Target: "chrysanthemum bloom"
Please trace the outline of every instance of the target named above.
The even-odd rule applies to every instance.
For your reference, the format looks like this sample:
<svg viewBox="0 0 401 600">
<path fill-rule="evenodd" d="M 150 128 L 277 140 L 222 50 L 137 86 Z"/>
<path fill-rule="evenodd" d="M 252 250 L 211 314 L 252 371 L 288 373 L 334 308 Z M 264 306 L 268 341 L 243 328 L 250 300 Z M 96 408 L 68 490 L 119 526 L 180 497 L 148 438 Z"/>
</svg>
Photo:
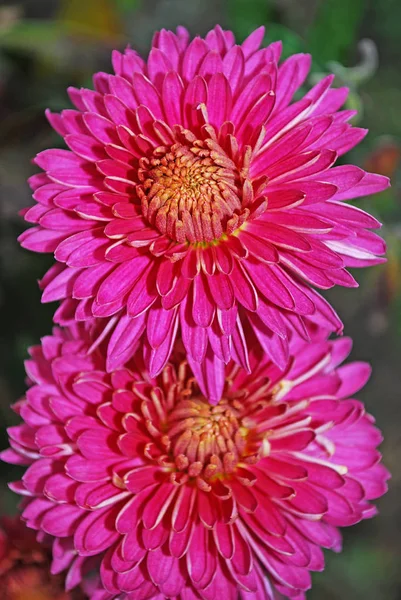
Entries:
<svg viewBox="0 0 401 600">
<path fill-rule="evenodd" d="M 290 366 L 283 374 L 269 359 L 251 355 L 252 376 L 231 362 L 227 369 L 223 399 L 214 407 L 200 392 L 187 364 L 176 353 L 158 377 L 152 380 L 141 365 L 141 357 L 109 375 L 105 370 L 105 361 L 99 351 L 87 355 L 88 344 L 70 331 L 44 338 L 41 346 L 33 349 L 26 368 L 33 385 L 16 408 L 25 423 L 9 429 L 11 448 L 2 454 L 6 461 L 30 465 L 22 479 L 11 488 L 27 497 L 23 517 L 29 526 L 56 537 L 53 568 L 56 573 L 70 564 L 68 580 L 78 582 L 88 568 L 87 560 L 101 562 L 102 588 L 92 594 L 92 600 L 119 599 L 174 598 L 184 600 L 247 599 L 273 599 L 274 589 L 290 598 L 302 599 L 311 585 L 310 571 L 324 569 L 323 547 L 339 551 L 342 542 L 337 527 L 351 525 L 377 512 L 368 501 L 385 493 L 388 474 L 376 449 L 382 437 L 359 401 L 347 398 L 364 384 L 370 368 L 361 362 L 337 368 L 351 348 L 349 339 L 332 342 L 317 339 L 310 343 L 292 339 Z"/>
<path fill-rule="evenodd" d="M 152 376 L 160 373 L 168 358 L 179 326 L 190 362 L 213 364 L 222 373 L 230 357 L 248 367 L 247 328 L 254 331 L 265 352 L 283 369 L 288 361 L 287 330 L 295 328 L 306 337 L 305 320 L 310 314 L 325 321 L 332 331 L 342 329 L 338 318 L 311 286 L 326 289 L 338 284 L 351 287 L 357 284 L 345 268 L 380 263 L 385 243 L 369 230 L 380 226 L 376 219 L 343 201 L 381 191 L 388 186 L 388 179 L 351 166 L 333 166 L 336 160 L 365 137 L 366 130 L 352 127 L 348 122 L 355 112 L 340 109 L 347 96 L 347 88 L 331 89 L 333 77 L 326 77 L 298 101 L 292 99 L 309 72 L 310 56 L 296 54 L 279 65 L 281 42 L 259 49 L 265 30 L 259 28 L 239 47 L 232 34 L 217 27 L 205 37 L 190 41 L 187 30 L 178 27 L 177 34 L 163 30 L 156 34 L 146 63 L 131 49 L 113 54 L 114 75 L 99 73 L 94 76 L 95 91 L 69 89 L 75 109 L 47 116 L 71 150 L 47 149 L 34 160 L 45 172 L 30 179 L 37 204 L 25 213 L 26 221 L 38 224 L 20 237 L 23 247 L 40 252 L 54 252 L 58 262 L 42 281 L 44 301 L 66 299 L 56 317 L 61 324 L 97 317 L 103 319 L 100 326 L 110 336 L 108 370 L 112 370 L 131 357 L 146 328 L 146 362 Z M 207 392 L 217 400 L 222 390 L 212 389 Z"/>
<path fill-rule="evenodd" d="M 50 571 L 51 555 L 48 544 L 39 543 L 34 532 L 28 529 L 19 517 L 1 517 L 0 522 L 0 590 L 1 600 L 81 600 L 85 597 L 78 592 L 64 592 L 64 578 L 60 575 L 51 575 Z M 44 538 L 50 537 L 45 535 Z"/>
</svg>

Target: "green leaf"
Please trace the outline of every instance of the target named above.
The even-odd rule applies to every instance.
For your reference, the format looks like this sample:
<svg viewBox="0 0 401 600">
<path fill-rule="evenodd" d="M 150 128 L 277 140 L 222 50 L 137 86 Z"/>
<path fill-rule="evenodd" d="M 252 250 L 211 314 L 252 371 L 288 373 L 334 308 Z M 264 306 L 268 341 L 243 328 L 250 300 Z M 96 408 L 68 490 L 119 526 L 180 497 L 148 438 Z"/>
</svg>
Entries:
<svg viewBox="0 0 401 600">
<path fill-rule="evenodd" d="M 133 11 L 138 9 L 140 5 L 140 0 L 115 0 L 116 5 L 119 12 L 124 14 L 129 13 Z"/>
<path fill-rule="evenodd" d="M 59 19 L 64 25 L 68 32 L 73 34 L 80 35 L 96 40 L 108 42 L 116 40 L 123 35 L 123 26 L 119 17 L 118 8 L 114 0 L 73 0 L 62 0 L 59 11 Z"/>
<path fill-rule="evenodd" d="M 271 15 L 271 9 L 269 0 L 252 0 L 251 2 L 248 0 L 228 0 L 229 23 L 237 38 L 241 40 L 245 39 L 253 30 L 262 25 L 266 25 L 268 22 Z"/>
<path fill-rule="evenodd" d="M 267 39 L 269 43 L 279 40 L 283 42 L 282 60 L 294 54 L 305 52 L 305 44 L 301 37 L 286 27 L 276 23 L 270 23 L 267 28 Z"/>
<path fill-rule="evenodd" d="M 325 64 L 328 60 L 335 60 L 343 63 L 347 62 L 349 49 L 357 37 L 359 25 L 364 14 L 365 0 L 321 0 L 313 26 L 310 28 L 308 38 L 308 48 L 321 64 Z"/>
<path fill-rule="evenodd" d="M 18 21 L 14 25 L 3 32 L 0 29 L 0 48 L 12 50 L 19 50 L 31 52 L 35 54 L 51 54 L 54 47 L 59 41 L 64 32 L 62 25 L 53 21 L 44 21 L 35 19 L 31 20 Z"/>
</svg>

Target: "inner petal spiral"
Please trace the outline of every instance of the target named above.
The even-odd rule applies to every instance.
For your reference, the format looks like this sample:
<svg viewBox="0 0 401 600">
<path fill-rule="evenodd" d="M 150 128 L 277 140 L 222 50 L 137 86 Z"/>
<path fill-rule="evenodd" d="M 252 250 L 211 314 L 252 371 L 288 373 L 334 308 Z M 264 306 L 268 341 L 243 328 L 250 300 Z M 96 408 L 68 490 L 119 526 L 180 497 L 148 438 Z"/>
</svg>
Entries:
<svg viewBox="0 0 401 600">
<path fill-rule="evenodd" d="M 193 396 L 188 398 L 182 398 L 169 413 L 166 424 L 166 433 L 165 442 L 174 465 L 174 470 L 181 472 L 184 477 L 196 478 L 198 486 L 206 490 L 214 480 L 229 477 L 241 464 L 257 462 L 260 458 L 268 453 L 268 443 L 263 432 L 261 436 L 256 430 L 245 427 L 242 421 L 243 408 L 239 400 L 223 398 L 217 406 L 212 406 L 201 396 Z"/>
<path fill-rule="evenodd" d="M 142 204 L 142 211 L 145 218 L 163 234 L 180 243 L 211 242 L 220 238 L 235 223 L 238 227 L 238 214 L 241 210 L 241 201 L 239 195 L 239 174 L 233 161 L 227 156 L 219 145 L 211 139 L 205 140 L 194 140 L 189 144 L 177 143 L 168 148 L 160 147 L 155 150 L 151 158 L 142 158 L 140 162 L 139 177 L 141 182 L 136 188 Z"/>
</svg>

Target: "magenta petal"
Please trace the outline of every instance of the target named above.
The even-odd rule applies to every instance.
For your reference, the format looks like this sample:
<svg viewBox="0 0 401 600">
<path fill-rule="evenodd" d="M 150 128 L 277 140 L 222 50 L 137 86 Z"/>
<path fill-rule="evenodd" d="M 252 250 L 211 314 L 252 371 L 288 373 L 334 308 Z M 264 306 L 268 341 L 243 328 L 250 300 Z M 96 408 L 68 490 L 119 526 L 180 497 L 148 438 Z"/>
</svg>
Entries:
<svg viewBox="0 0 401 600">
<path fill-rule="evenodd" d="M 380 192 L 388 188 L 390 184 L 390 182 L 388 178 L 384 176 L 370 173 L 365 173 L 363 179 L 353 187 L 342 193 L 337 193 L 335 197 L 336 200 L 345 200 L 373 194 Z"/>
<path fill-rule="evenodd" d="M 203 392 L 209 399 L 212 404 L 217 404 L 220 400 L 224 385 L 224 362 L 217 358 L 209 349 L 204 360 L 203 366 L 200 365 L 190 357 L 188 357 L 189 362 L 194 373 Z"/>
<path fill-rule="evenodd" d="M 84 514 L 81 509 L 73 505 L 65 504 L 60 504 L 62 505 L 56 506 L 47 512 L 41 524 L 42 527 L 45 532 L 57 537 L 67 537 L 73 535 L 74 532 L 77 526 L 80 522 Z"/>
<path fill-rule="evenodd" d="M 149 363 L 149 367 L 151 376 L 155 376 L 160 373 L 167 361 L 171 353 L 173 345 L 175 341 L 178 327 L 178 316 L 176 315 L 174 320 L 172 324 L 169 329 L 168 333 L 164 341 L 157 348 L 153 348 L 151 352 Z"/>
<path fill-rule="evenodd" d="M 74 535 L 74 542 L 77 549 L 81 555 L 88 556 L 96 554 L 110 547 L 118 538 L 118 534 L 114 528 L 114 513 L 107 509 L 101 511 L 94 511 L 84 518 L 76 529 Z"/>
<path fill-rule="evenodd" d="M 193 288 L 193 306 L 192 313 L 195 323 L 202 327 L 206 327 L 210 326 L 213 320 L 215 309 L 215 304 L 209 290 L 209 288 L 205 280 L 205 276 L 201 274 L 195 278 Z"/>
<path fill-rule="evenodd" d="M 61 299 L 70 295 L 71 295 L 74 283 L 78 273 L 77 270 L 69 269 L 65 268 L 59 272 L 45 288 L 42 297 L 42 302 L 50 302 Z"/>
<path fill-rule="evenodd" d="M 201 363 L 204 359 L 208 344 L 207 329 L 199 326 L 195 323 L 189 311 L 190 307 L 185 303 L 182 304 L 180 316 L 182 340 L 189 355 L 197 362 Z"/>
<path fill-rule="evenodd" d="M 174 568 L 174 566 L 177 561 L 174 557 L 164 554 L 160 549 L 148 554 L 147 566 L 150 576 L 152 580 L 155 585 L 159 585 L 165 583 Z"/>
<path fill-rule="evenodd" d="M 125 294 L 126 292 L 130 291 L 133 285 L 141 275 L 144 269 L 149 263 L 148 259 L 142 257 L 129 261 L 125 262 L 115 268 L 109 276 L 105 278 L 97 294 L 97 301 L 101 304 L 106 304 L 114 301 Z"/>
<path fill-rule="evenodd" d="M 145 316 L 141 314 L 138 318 L 132 319 L 126 316 L 120 317 L 119 321 L 110 339 L 108 350 L 108 367 L 110 371 L 114 370 L 117 365 L 123 365 L 127 357 L 132 354 L 145 328 Z"/>
<path fill-rule="evenodd" d="M 355 362 L 350 365 L 343 366 L 338 370 L 341 380 L 341 386 L 339 390 L 340 397 L 348 397 L 359 391 L 363 387 L 364 387 L 371 375 L 371 366 L 367 363 L 359 362 Z"/>
<path fill-rule="evenodd" d="M 152 348 L 158 348 L 165 340 L 175 321 L 176 313 L 176 309 L 166 310 L 161 306 L 155 306 L 149 311 L 149 315 L 147 323 L 147 334 L 148 340 Z"/>
<path fill-rule="evenodd" d="M 256 315 L 250 314 L 248 317 L 253 327 L 256 336 L 262 348 L 275 364 L 282 370 L 284 370 L 288 363 L 289 354 L 288 353 L 288 342 L 286 338 L 282 339 L 281 337 L 274 335 L 273 331 L 266 326 Z"/>
<path fill-rule="evenodd" d="M 271 267 L 259 263 L 254 260 L 248 260 L 246 263 L 247 270 L 252 281 L 265 296 L 274 304 L 286 309 L 294 309 L 294 301 L 291 295 L 285 286 L 285 285 L 275 273 Z"/>
</svg>

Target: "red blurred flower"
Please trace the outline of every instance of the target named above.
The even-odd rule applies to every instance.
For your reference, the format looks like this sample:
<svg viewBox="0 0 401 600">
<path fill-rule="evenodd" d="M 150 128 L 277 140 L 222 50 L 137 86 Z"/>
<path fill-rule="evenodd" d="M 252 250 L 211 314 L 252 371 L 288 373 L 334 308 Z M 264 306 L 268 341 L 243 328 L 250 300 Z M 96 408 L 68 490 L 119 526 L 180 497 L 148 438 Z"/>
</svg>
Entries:
<svg viewBox="0 0 401 600">
<path fill-rule="evenodd" d="M 388 177 L 393 177 L 401 162 L 401 147 L 395 140 L 386 138 L 379 140 L 374 150 L 367 158 L 365 162 L 367 169 L 372 170 Z"/>
<path fill-rule="evenodd" d="M 37 542 L 36 533 L 26 527 L 25 523 L 21 521 L 19 517 L 1 517 L 0 523 L 0 593 L 3 600 L 76 600 L 83 599 L 84 595 L 77 592 L 64 592 L 64 578 L 59 575 L 51 575 L 50 570 L 51 558 L 50 545 Z"/>
</svg>

